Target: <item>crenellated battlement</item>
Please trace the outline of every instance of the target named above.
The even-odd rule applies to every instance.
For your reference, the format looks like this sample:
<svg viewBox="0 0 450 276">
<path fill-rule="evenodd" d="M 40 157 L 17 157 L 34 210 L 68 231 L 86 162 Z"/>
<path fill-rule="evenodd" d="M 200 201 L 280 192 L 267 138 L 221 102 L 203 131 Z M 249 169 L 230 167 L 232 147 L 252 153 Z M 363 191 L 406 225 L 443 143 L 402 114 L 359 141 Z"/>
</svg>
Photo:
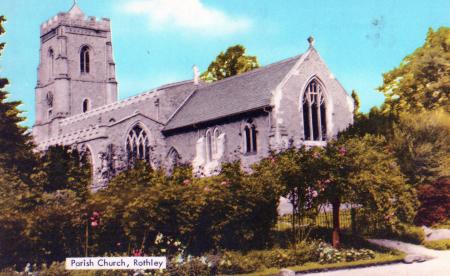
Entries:
<svg viewBox="0 0 450 276">
<path fill-rule="evenodd" d="M 92 29 L 100 31 L 109 32 L 110 30 L 110 19 L 104 18 L 99 19 L 93 16 L 74 16 L 69 13 L 59 13 L 55 16 L 43 23 L 40 28 L 40 33 L 41 37 L 45 35 L 53 30 L 59 26 L 64 26 L 77 27 L 87 29 Z"/>
</svg>

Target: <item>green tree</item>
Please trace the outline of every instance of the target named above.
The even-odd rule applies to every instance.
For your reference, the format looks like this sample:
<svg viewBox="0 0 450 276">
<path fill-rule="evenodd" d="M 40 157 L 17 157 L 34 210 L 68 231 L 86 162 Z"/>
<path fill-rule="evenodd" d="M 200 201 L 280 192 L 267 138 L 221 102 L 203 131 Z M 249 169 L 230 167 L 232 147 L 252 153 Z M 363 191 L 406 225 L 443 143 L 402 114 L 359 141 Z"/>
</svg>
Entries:
<svg viewBox="0 0 450 276">
<path fill-rule="evenodd" d="M 416 201 L 413 191 L 406 182 L 393 154 L 387 148 L 385 139 L 381 136 L 365 135 L 364 137 L 350 138 L 342 138 L 337 141 L 330 141 L 325 148 L 320 170 L 325 177 L 319 183 L 320 196 L 332 205 L 333 211 L 333 246 L 339 247 L 340 241 L 340 231 L 339 212 L 341 203 L 350 203 L 360 206 L 358 210 L 365 220 L 366 225 L 376 225 L 389 230 L 394 229 L 402 222 L 411 223 L 414 216 L 414 208 Z"/>
<path fill-rule="evenodd" d="M 442 177 L 450 178 L 450 114 L 442 110 L 436 110 L 434 111 L 426 111 L 414 115 L 407 113 L 400 114 L 399 118 L 392 128 L 392 134 L 386 136 L 389 142 L 389 146 L 393 151 L 397 159 L 401 169 L 407 178 L 409 183 L 415 186 L 423 184 L 429 184 Z"/>
<path fill-rule="evenodd" d="M 246 50 L 244 46 L 240 45 L 236 45 L 228 48 L 225 52 L 221 52 L 216 58 L 208 67 L 207 71 L 202 73 L 201 78 L 205 81 L 210 82 L 220 80 L 225 78 L 243 73 L 254 69 L 259 67 L 258 61 L 256 56 L 249 56 L 245 54 Z"/>
<path fill-rule="evenodd" d="M 0 77 L 0 166 L 16 173 L 19 174 L 22 180 L 26 181 L 34 166 L 34 156 L 32 152 L 32 144 L 30 135 L 25 127 L 21 126 L 20 123 L 24 121 L 24 118 L 20 116 L 21 112 L 17 107 L 22 103 L 19 101 L 8 101 L 8 92 L 4 89 L 9 83 L 8 79 Z M 3 24 L 6 20 L 4 16 L 0 16 L 0 36 L 5 32 Z M 5 44 L 3 41 L 0 45 L 0 57 Z"/>
<path fill-rule="evenodd" d="M 441 107 L 450 113 L 450 28 L 446 27 L 442 27 L 435 31 L 429 29 L 424 45 L 416 50 L 411 54 L 405 57 L 399 66 L 388 72 L 383 75 L 383 85 L 377 89 L 386 96 L 385 111 L 394 112 L 406 111 L 414 113 L 425 110 L 433 110 Z"/>
<path fill-rule="evenodd" d="M 317 181 L 321 179 L 320 162 L 323 161 L 319 158 L 323 151 L 320 147 L 316 147 L 309 149 L 302 147 L 300 149 L 292 148 L 286 150 L 268 159 L 271 161 L 268 165 L 271 169 L 273 182 L 277 183 L 282 186 L 281 195 L 287 198 L 292 206 L 292 238 L 294 246 L 300 240 L 306 239 L 308 235 L 307 229 L 299 226 L 309 218 L 313 219 L 316 214 L 317 216 L 318 202 L 316 198 L 312 193 Z"/>
<path fill-rule="evenodd" d="M 86 200 L 89 187 L 90 187 L 92 176 L 92 166 L 90 163 L 90 158 L 84 152 L 80 152 L 76 149 L 71 149 L 69 146 L 55 145 L 50 147 L 45 151 L 43 152 L 39 159 L 39 164 L 36 168 L 33 177 L 34 182 L 36 185 L 40 185 L 45 192 L 54 192 L 63 189 L 69 189 L 77 192 L 77 194 Z"/>
</svg>

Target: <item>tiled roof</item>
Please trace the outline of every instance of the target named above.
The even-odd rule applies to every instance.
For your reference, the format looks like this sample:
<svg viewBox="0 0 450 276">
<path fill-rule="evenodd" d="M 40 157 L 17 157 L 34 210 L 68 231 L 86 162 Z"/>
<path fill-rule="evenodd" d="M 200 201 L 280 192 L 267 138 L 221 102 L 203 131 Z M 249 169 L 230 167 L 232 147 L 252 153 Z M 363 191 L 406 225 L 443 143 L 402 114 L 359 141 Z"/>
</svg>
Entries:
<svg viewBox="0 0 450 276">
<path fill-rule="evenodd" d="M 166 131 L 184 127 L 225 117 L 231 115 L 242 113 L 264 107 L 270 105 L 271 99 L 271 93 L 287 74 L 301 56 L 297 56 L 285 60 L 262 67 L 243 74 L 231 77 L 209 84 L 201 84 L 196 91 L 177 112 L 168 123 L 164 129 Z"/>
</svg>

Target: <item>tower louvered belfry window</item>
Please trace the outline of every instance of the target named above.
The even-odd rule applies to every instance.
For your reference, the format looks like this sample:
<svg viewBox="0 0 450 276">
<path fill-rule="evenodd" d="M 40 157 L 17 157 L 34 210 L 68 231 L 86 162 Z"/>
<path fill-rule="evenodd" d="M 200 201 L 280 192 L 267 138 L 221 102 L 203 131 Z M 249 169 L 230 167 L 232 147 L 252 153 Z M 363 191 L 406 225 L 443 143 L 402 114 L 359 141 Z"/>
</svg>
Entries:
<svg viewBox="0 0 450 276">
<path fill-rule="evenodd" d="M 128 161 L 132 164 L 137 160 L 143 160 L 149 163 L 150 159 L 150 145 L 148 136 L 144 129 L 139 125 L 135 125 L 130 131 L 127 138 L 126 147 L 128 157 Z"/>
<path fill-rule="evenodd" d="M 327 133 L 326 114 L 326 104 L 322 87 L 318 81 L 314 79 L 308 85 L 304 94 L 303 99 L 303 116 L 304 136 L 305 140 L 310 141 L 325 141 Z"/>
<path fill-rule="evenodd" d="M 90 71 L 90 53 L 89 48 L 88 46 L 84 46 L 81 48 L 80 55 L 80 72 L 83 73 L 89 73 Z"/>
</svg>

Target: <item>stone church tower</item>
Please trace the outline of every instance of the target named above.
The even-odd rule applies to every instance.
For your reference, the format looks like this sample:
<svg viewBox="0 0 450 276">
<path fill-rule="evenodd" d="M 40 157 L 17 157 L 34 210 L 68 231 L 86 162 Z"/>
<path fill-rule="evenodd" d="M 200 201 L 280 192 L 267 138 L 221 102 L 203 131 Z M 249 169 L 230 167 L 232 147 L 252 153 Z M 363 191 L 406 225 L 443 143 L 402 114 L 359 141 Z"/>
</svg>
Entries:
<svg viewBox="0 0 450 276">
<path fill-rule="evenodd" d="M 58 134 L 58 123 L 63 119 L 78 114 L 87 112 L 91 110 L 117 101 L 117 84 L 115 76 L 115 67 L 112 48 L 110 22 L 108 18 L 99 20 L 94 17 L 86 17 L 75 2 L 71 9 L 66 13 L 60 13 L 41 25 L 40 32 L 41 43 L 40 48 L 40 62 L 38 68 L 38 78 L 35 92 L 36 110 L 36 121 L 33 130 L 35 137 L 50 137 Z"/>
</svg>

